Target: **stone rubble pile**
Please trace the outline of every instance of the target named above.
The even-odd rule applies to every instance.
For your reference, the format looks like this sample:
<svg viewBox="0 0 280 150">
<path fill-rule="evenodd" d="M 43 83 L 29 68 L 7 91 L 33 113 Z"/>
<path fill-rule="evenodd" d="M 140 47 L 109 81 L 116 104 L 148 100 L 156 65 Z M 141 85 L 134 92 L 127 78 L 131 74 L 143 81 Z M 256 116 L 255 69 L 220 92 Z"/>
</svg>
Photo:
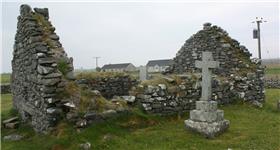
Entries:
<svg viewBox="0 0 280 150">
<path fill-rule="evenodd" d="M 12 90 L 14 107 L 19 111 L 22 121 L 30 121 L 35 130 L 39 132 L 43 132 L 54 126 L 59 119 L 63 112 L 62 107 L 63 104 L 57 96 L 57 94 L 64 90 L 65 81 L 63 77 L 64 76 L 71 78 L 73 73 L 73 62 L 72 58 L 68 58 L 59 40 L 59 38 L 54 31 L 55 29 L 48 20 L 49 18 L 48 8 L 34 8 L 34 12 L 31 7 L 27 5 L 21 5 L 20 10 L 20 16 L 18 16 L 17 32 L 15 38 L 14 50 L 13 54 L 12 67 L 11 90 Z"/>
</svg>

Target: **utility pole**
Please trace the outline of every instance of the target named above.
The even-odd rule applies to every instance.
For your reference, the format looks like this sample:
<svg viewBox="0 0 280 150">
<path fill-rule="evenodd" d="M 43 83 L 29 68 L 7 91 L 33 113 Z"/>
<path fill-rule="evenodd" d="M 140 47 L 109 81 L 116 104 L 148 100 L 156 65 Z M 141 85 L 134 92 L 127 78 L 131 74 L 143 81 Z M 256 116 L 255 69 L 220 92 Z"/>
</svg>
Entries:
<svg viewBox="0 0 280 150">
<path fill-rule="evenodd" d="M 98 59 L 102 57 L 93 57 L 96 61 L 96 70 L 98 67 Z"/>
<path fill-rule="evenodd" d="M 260 17 L 256 17 L 256 20 L 251 23 L 257 23 L 257 30 L 254 30 L 253 35 L 254 33 L 253 37 L 254 39 L 258 39 L 258 54 L 260 60 L 261 58 L 261 41 L 260 36 L 261 38 L 260 29 L 260 23 L 266 22 L 268 21 L 264 21 L 262 17 L 258 18 Z"/>
</svg>

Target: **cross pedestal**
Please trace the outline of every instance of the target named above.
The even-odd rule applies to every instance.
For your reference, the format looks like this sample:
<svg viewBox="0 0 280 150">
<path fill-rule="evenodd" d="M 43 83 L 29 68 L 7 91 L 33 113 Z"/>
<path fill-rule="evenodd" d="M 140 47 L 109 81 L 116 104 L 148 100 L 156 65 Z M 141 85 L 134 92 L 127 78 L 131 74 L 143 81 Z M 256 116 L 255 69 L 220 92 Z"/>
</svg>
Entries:
<svg viewBox="0 0 280 150">
<path fill-rule="evenodd" d="M 215 61 L 213 61 L 212 53 L 210 52 L 203 52 L 202 55 L 202 61 L 197 61 L 195 62 L 195 66 L 202 69 L 202 95 L 200 101 L 196 101 L 196 109 L 191 111 L 190 112 L 190 118 L 187 120 L 185 120 L 185 124 L 187 128 L 191 130 L 199 133 L 207 137 L 208 138 L 213 138 L 219 134 L 225 131 L 229 126 L 229 121 L 224 119 L 224 114 L 223 110 L 218 110 L 217 106 L 217 102 L 211 100 L 212 90 L 211 91 L 212 87 L 211 84 L 212 80 L 211 69 L 219 67 L 219 62 Z"/>
</svg>

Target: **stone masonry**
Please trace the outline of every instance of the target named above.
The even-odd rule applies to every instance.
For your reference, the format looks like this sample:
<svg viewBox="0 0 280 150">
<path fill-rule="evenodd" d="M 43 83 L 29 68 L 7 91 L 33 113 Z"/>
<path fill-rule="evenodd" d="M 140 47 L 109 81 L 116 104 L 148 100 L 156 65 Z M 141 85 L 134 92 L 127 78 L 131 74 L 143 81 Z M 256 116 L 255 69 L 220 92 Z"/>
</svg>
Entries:
<svg viewBox="0 0 280 150">
<path fill-rule="evenodd" d="M 228 94 L 238 95 L 242 95 L 242 99 L 249 102 L 256 103 L 264 103 L 264 68 L 258 59 L 250 59 L 251 54 L 246 47 L 239 44 L 239 42 L 231 38 L 226 31 L 217 26 L 213 26 L 209 23 L 205 23 L 202 30 L 199 31 L 188 39 L 185 43 L 177 53 L 174 59 L 174 64 L 167 69 L 167 73 L 175 73 L 179 74 L 188 73 L 196 73 L 200 72 L 200 68 L 195 68 L 195 61 L 202 59 L 202 52 L 207 51 L 212 52 L 214 60 L 220 61 L 220 67 L 213 69 L 213 73 L 228 83 L 232 84 L 232 89 L 228 92 L 222 92 L 223 97 L 232 97 Z"/>
<path fill-rule="evenodd" d="M 217 102 L 211 100 L 211 94 L 212 96 L 211 88 L 212 88 L 211 84 L 212 76 L 210 68 L 216 68 L 219 66 L 219 62 L 215 61 L 213 61 L 212 54 L 211 52 L 203 52 L 202 55 L 202 61 L 197 61 L 195 62 L 195 66 L 199 68 L 202 68 L 202 95 L 200 100 L 196 102 L 196 109 L 191 111 L 190 112 L 190 119 L 186 120 L 185 123 L 186 127 L 191 130 L 195 131 L 204 135 L 209 138 L 212 138 L 226 130 L 229 126 L 229 122 L 228 120 L 224 120 L 224 113 L 222 110 L 218 110 L 217 107 Z"/>
<path fill-rule="evenodd" d="M 129 95 L 129 92 L 131 88 L 137 84 L 137 80 L 132 78 L 128 75 L 123 75 L 119 74 L 121 75 L 109 76 L 102 76 L 91 78 L 79 78 L 79 74 L 78 77 L 77 83 L 85 86 L 89 89 L 93 90 L 97 90 L 101 93 L 103 97 L 107 98 L 109 99 L 114 97 L 112 96 L 120 96 Z"/>
<path fill-rule="evenodd" d="M 27 5 L 21 5 L 20 10 L 20 16 L 18 16 L 17 32 L 15 38 L 12 66 L 11 88 L 13 96 L 13 104 L 20 114 L 23 122 L 30 122 L 36 132 L 44 132 L 46 131 L 55 125 L 62 115 L 63 111 L 62 107 L 64 102 L 61 102 L 57 94 L 64 90 L 65 81 L 67 82 L 65 78 L 73 78 L 73 69 L 72 58 L 68 58 L 59 40 L 59 38 L 54 31 L 55 29 L 48 20 L 49 18 L 49 13 L 47 8 L 34 8 L 34 12 L 31 7 Z"/>
<path fill-rule="evenodd" d="M 219 68 L 212 69 L 213 77 L 211 88 L 208 88 L 212 90 L 211 99 L 218 102 L 218 104 L 228 104 L 233 103 L 239 100 L 251 103 L 261 108 L 264 101 L 264 70 L 259 59 L 250 59 L 251 54 L 249 52 L 245 47 L 240 45 L 237 41 L 229 37 L 228 33 L 219 27 L 213 26 L 209 23 L 205 23 L 203 28 L 187 40 L 179 51 L 174 59 L 174 64 L 167 69 L 166 75 L 170 77 L 175 75 L 184 81 L 176 85 L 167 86 L 163 89 L 162 83 L 158 83 L 158 85 L 143 86 L 144 90 L 136 95 L 136 99 L 147 112 L 159 114 L 166 114 L 183 112 L 188 111 L 193 108 L 201 93 L 201 86 L 196 82 L 200 80 L 200 77 L 193 78 L 191 77 L 201 72 L 201 68 L 195 68 L 195 60 L 201 60 L 202 56 L 202 52 L 207 51 L 211 52 L 215 60 L 219 61 Z M 188 77 L 183 80 L 182 76 Z"/>
</svg>

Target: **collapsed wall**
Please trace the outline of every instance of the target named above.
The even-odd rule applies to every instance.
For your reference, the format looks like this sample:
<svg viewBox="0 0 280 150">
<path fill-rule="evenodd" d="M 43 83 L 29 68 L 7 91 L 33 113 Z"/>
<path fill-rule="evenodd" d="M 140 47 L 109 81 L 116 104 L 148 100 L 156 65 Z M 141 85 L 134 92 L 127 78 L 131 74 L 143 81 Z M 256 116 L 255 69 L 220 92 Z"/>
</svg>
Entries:
<svg viewBox="0 0 280 150">
<path fill-rule="evenodd" d="M 64 86 L 66 81 L 65 78 L 73 78 L 73 62 L 72 58 L 68 58 L 59 40 L 59 38 L 55 32 L 55 29 L 49 21 L 49 13 L 47 8 L 34 8 L 33 12 L 31 7 L 27 5 L 21 5 L 20 10 L 20 16 L 18 16 L 17 32 L 15 38 L 12 66 L 12 71 L 11 88 L 13 96 L 13 104 L 20 114 L 23 122 L 30 121 L 35 130 L 39 132 L 43 132 L 55 125 L 60 118 L 63 112 L 62 108 L 63 104 L 57 95 L 64 90 Z"/>
<path fill-rule="evenodd" d="M 97 90 L 101 93 L 103 97 L 107 98 L 109 99 L 114 97 L 112 96 L 122 96 L 129 95 L 129 90 L 130 92 L 131 88 L 137 84 L 137 80 L 128 75 L 120 73 L 93 73 L 93 76 L 92 73 L 82 73 L 77 76 L 78 80 L 77 81 L 79 84 L 84 85 L 89 89 L 93 90 Z"/>
<path fill-rule="evenodd" d="M 181 48 L 176 55 L 174 59 L 174 63 L 168 70 L 168 72 L 181 74 L 184 73 L 200 73 L 201 69 L 195 67 L 195 60 L 201 60 L 203 51 L 207 51 L 212 52 L 214 61 L 220 61 L 220 67 L 213 69 L 213 73 L 219 77 L 225 82 L 232 84 L 233 86 L 229 92 L 223 92 L 220 94 L 224 97 L 230 97 L 229 94 L 240 95 L 244 101 L 257 102 L 264 103 L 264 69 L 261 65 L 260 61 L 256 59 L 250 59 L 251 54 L 246 47 L 239 44 L 239 42 L 231 38 L 226 31 L 217 26 L 213 26 L 209 23 L 205 23 L 203 29 L 199 31 L 187 40 Z"/>
</svg>

